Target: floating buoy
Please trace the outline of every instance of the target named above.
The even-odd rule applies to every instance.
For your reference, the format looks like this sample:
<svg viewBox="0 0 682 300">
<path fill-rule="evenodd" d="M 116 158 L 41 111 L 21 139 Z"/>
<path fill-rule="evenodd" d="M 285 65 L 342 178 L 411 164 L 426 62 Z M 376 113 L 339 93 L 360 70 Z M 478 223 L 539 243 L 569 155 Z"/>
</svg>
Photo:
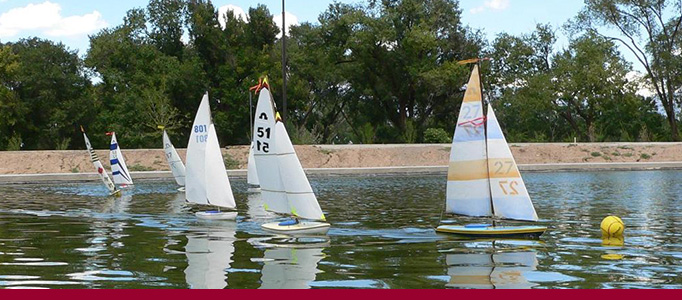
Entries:
<svg viewBox="0 0 682 300">
<path fill-rule="evenodd" d="M 624 232 L 625 226 L 623 222 L 619 217 L 615 216 L 608 216 L 602 220 L 601 225 L 602 238 L 605 239 L 616 237 L 622 237 Z"/>
</svg>

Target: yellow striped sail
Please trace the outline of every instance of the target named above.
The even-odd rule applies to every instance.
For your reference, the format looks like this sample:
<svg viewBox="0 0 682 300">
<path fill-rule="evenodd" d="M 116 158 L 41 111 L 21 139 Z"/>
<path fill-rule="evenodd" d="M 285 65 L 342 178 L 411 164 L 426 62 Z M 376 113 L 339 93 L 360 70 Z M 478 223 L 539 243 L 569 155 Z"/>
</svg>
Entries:
<svg viewBox="0 0 682 300">
<path fill-rule="evenodd" d="M 490 191 L 486 158 L 485 121 L 484 117 L 478 66 L 476 65 L 472 71 L 461 107 L 453 139 L 449 162 L 448 177 L 446 196 L 446 212 L 471 216 L 492 216 L 490 197 Z"/>
</svg>

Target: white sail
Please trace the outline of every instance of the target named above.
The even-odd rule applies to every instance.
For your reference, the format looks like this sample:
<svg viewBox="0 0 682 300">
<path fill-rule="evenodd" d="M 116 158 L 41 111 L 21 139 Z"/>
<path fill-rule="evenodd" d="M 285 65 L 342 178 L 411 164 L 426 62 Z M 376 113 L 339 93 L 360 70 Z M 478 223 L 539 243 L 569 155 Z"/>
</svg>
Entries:
<svg viewBox="0 0 682 300">
<path fill-rule="evenodd" d="M 170 140 L 165 130 L 163 132 L 163 142 L 165 155 L 170 168 L 173 175 L 175 179 L 177 184 L 181 186 L 185 186 L 185 179 L 186 173 L 185 166 L 177 152 L 174 146 Z"/>
<path fill-rule="evenodd" d="M 208 200 L 206 192 L 205 171 L 205 164 L 206 150 L 208 139 L 208 128 L 211 123 L 210 108 L 208 98 L 208 94 L 205 94 L 198 109 L 192 128 L 187 148 L 186 161 L 186 176 L 185 180 L 186 186 L 186 197 L 187 201 L 198 204 L 208 204 Z"/>
<path fill-rule="evenodd" d="M 280 174 L 277 154 L 275 150 L 275 126 L 276 120 L 275 107 L 271 94 L 267 88 L 263 88 L 260 92 L 255 114 L 254 129 L 253 137 L 255 162 L 265 209 L 271 211 L 279 213 L 289 214 L 290 212 L 282 180 Z"/>
<path fill-rule="evenodd" d="M 487 115 L 487 133 L 488 155 L 488 165 L 494 211 L 494 215 L 501 218 L 530 221 L 537 221 L 538 217 L 516 163 L 513 157 L 491 105 L 489 105 Z"/>
<path fill-rule="evenodd" d="M 254 144 L 252 141 L 249 151 L 247 167 L 247 183 L 250 185 L 255 185 L 255 186 L 259 185 L 258 173 L 257 172 L 254 154 Z"/>
<path fill-rule="evenodd" d="M 276 149 L 279 166 L 279 170 L 285 190 L 289 208 L 289 213 L 301 218 L 315 220 L 325 220 L 325 217 L 321 209 L 300 162 L 296 154 L 285 127 L 281 121 L 277 121 L 275 128 L 275 139 Z"/>
<path fill-rule="evenodd" d="M 113 179 L 114 183 L 118 185 L 132 185 L 133 181 L 122 154 L 116 138 L 116 134 L 112 132 L 112 136 L 110 146 L 110 160 Z"/>
<path fill-rule="evenodd" d="M 86 146 L 91 158 L 91 162 L 92 162 L 100 178 L 110 192 L 112 193 L 116 191 L 116 185 L 112 182 L 97 155 L 93 149 L 87 136 L 84 131 L 83 134 Z"/>
<path fill-rule="evenodd" d="M 474 66 L 461 107 L 454 136 L 450 155 L 446 196 L 446 211 L 452 213 L 473 216 L 490 216 L 492 212 L 491 205 L 486 153 L 485 126 L 478 66 Z"/>
<path fill-rule="evenodd" d="M 205 180 L 206 194 L 209 204 L 216 206 L 234 209 L 236 206 L 234 198 L 222 155 L 214 125 L 210 123 L 208 133 L 208 139 L 206 147 L 205 164 Z"/>
<path fill-rule="evenodd" d="M 203 232 L 195 229 L 187 234 L 187 243 L 185 247 L 185 254 L 187 257 L 187 267 L 184 272 L 186 281 L 192 289 L 221 289 L 228 286 L 226 269 L 229 269 L 233 261 L 232 257 L 235 249 L 234 245 L 236 229 L 236 223 L 229 223 L 225 224 L 221 223 L 220 226 L 200 228 Z"/>
</svg>

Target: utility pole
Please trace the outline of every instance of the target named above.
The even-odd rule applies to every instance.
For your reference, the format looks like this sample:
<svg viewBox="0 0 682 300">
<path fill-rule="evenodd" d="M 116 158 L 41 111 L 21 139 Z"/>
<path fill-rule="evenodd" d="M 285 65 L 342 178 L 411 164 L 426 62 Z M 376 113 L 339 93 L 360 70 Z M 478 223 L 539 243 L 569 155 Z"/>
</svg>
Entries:
<svg viewBox="0 0 682 300">
<path fill-rule="evenodd" d="M 283 85 L 282 89 L 283 93 L 282 92 L 283 106 L 283 122 L 286 122 L 288 116 L 287 111 L 287 91 L 286 56 L 286 33 L 285 10 L 285 0 L 282 0 L 282 69 Z"/>
</svg>

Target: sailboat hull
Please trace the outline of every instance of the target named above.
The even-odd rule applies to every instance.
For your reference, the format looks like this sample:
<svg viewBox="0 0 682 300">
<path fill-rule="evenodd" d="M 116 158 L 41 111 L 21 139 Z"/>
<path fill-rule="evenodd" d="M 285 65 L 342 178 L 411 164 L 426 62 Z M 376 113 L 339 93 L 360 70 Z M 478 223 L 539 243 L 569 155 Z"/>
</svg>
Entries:
<svg viewBox="0 0 682 300">
<path fill-rule="evenodd" d="M 452 225 L 441 225 L 436 228 L 436 232 L 443 233 L 454 234 L 459 236 L 472 237 L 538 237 L 544 233 L 547 229 L 547 227 L 541 226 L 498 226 L 476 227 L 471 227 Z"/>
<path fill-rule="evenodd" d="M 247 193 L 260 193 L 261 191 L 261 190 L 260 186 L 251 186 L 247 189 Z"/>
<path fill-rule="evenodd" d="M 302 221 L 298 223 L 290 225 L 282 225 L 278 222 L 274 223 L 268 223 L 260 226 L 267 231 L 268 231 L 286 234 L 326 234 L 331 226 L 329 223 L 317 222 L 306 222 Z"/>
<path fill-rule="evenodd" d="M 236 218 L 238 214 L 237 212 L 225 212 L 211 211 L 208 211 L 204 212 L 198 212 L 194 214 L 200 219 L 207 220 L 236 220 Z"/>
</svg>

